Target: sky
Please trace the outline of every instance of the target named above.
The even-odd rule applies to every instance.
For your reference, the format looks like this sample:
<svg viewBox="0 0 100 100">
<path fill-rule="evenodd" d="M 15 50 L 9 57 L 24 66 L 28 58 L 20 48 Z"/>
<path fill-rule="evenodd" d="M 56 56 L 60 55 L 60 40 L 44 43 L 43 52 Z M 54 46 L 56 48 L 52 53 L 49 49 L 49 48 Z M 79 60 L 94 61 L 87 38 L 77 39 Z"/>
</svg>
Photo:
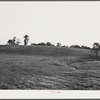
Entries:
<svg viewBox="0 0 100 100">
<path fill-rule="evenodd" d="M 20 2 L 16 1 L 18 2 L 0 2 L 0 44 L 6 44 L 8 40 L 13 38 L 15 35 L 18 39 L 19 38 L 22 43 L 20 44 L 24 44 L 23 41 L 24 40 L 23 36 L 27 34 L 28 36 L 29 34 L 29 44 L 33 43 L 48 42 L 48 41 L 56 45 L 56 43 L 60 42 L 63 45 L 69 46 L 72 45 L 83 45 L 87 46 L 92 47 L 93 43 L 96 42 L 100 43 L 100 1 L 61 1 L 57 1 L 53 2 L 51 1 L 43 2 L 45 1 L 37 2 L 36 1 L 30 2 L 26 2 L 24 1 Z"/>
</svg>

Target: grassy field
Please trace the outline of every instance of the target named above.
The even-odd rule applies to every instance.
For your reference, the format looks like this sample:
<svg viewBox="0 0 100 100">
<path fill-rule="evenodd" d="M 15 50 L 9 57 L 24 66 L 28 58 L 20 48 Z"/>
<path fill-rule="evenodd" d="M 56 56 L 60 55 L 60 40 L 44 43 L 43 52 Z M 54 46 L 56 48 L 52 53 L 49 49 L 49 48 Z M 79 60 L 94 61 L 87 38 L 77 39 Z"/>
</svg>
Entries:
<svg viewBox="0 0 100 100">
<path fill-rule="evenodd" d="M 70 48 L 64 47 L 58 48 L 60 47 L 50 47 L 22 46 L 0 46 L 0 89 L 31 89 L 40 90 L 44 89 L 46 90 L 51 89 L 55 90 L 59 89 L 64 90 L 100 90 L 100 60 L 95 58 L 95 54 L 91 53 L 90 50 L 80 49 Z"/>
</svg>

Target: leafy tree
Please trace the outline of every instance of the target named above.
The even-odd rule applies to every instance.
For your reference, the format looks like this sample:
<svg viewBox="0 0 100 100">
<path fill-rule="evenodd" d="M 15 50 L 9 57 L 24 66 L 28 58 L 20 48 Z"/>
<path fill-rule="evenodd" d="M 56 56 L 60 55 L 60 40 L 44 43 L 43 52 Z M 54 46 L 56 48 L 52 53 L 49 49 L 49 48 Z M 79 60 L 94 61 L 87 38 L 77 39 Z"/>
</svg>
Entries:
<svg viewBox="0 0 100 100">
<path fill-rule="evenodd" d="M 37 44 L 41 46 L 45 46 L 47 45 L 43 42 Z"/>
<path fill-rule="evenodd" d="M 31 45 L 42 46 L 51 46 L 55 47 L 55 45 L 54 45 L 49 42 L 46 43 L 42 42 L 37 44 L 35 43 L 31 43 Z"/>
<path fill-rule="evenodd" d="M 12 40 L 10 39 L 7 41 L 8 45 L 12 45 Z"/>
<path fill-rule="evenodd" d="M 80 46 L 78 45 L 71 45 L 70 48 L 80 48 Z"/>
<path fill-rule="evenodd" d="M 15 44 L 16 40 L 16 37 L 13 37 L 13 39 L 10 39 L 7 41 L 8 45 L 15 45 L 16 43 Z"/>
<path fill-rule="evenodd" d="M 100 49 L 100 47 L 99 43 L 94 43 L 93 46 L 92 50 L 93 50 L 96 56 L 96 59 L 98 57 L 98 53 Z"/>
<path fill-rule="evenodd" d="M 81 48 L 84 49 L 90 49 L 92 48 L 82 45 Z"/>
<path fill-rule="evenodd" d="M 16 37 L 13 37 L 12 41 L 12 45 L 13 45 L 17 44 L 15 43 L 16 41 Z"/>
<path fill-rule="evenodd" d="M 30 36 L 26 35 L 24 37 L 24 45 L 27 45 L 29 41 L 29 37 Z"/>
<path fill-rule="evenodd" d="M 47 46 L 51 46 L 53 45 L 49 42 L 47 42 L 46 44 Z"/>
<path fill-rule="evenodd" d="M 13 37 L 13 39 L 10 39 L 7 41 L 8 45 L 19 45 L 21 43 L 19 38 Z"/>
<path fill-rule="evenodd" d="M 61 43 L 57 43 L 57 47 L 61 47 Z"/>
<path fill-rule="evenodd" d="M 38 45 L 35 43 L 31 43 L 31 45 Z"/>
</svg>

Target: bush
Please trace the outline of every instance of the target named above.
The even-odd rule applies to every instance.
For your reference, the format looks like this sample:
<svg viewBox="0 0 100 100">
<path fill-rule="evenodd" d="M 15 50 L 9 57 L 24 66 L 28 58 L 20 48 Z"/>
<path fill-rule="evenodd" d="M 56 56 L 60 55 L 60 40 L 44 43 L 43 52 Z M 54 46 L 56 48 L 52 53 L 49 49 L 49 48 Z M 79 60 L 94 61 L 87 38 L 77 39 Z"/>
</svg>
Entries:
<svg viewBox="0 0 100 100">
<path fill-rule="evenodd" d="M 47 46 L 51 46 L 53 45 L 49 42 L 47 42 L 46 44 Z"/>
<path fill-rule="evenodd" d="M 69 47 L 74 48 L 80 48 L 80 46 L 78 45 L 72 45 Z"/>
<path fill-rule="evenodd" d="M 84 49 L 92 49 L 90 47 L 84 46 L 82 44 L 81 48 Z"/>
</svg>

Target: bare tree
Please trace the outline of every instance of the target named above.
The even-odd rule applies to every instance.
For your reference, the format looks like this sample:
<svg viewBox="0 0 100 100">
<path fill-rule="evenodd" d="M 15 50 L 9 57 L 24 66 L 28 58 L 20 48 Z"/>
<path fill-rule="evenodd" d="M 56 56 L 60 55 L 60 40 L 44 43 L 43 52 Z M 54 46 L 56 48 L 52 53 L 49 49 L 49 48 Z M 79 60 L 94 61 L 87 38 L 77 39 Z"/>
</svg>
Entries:
<svg viewBox="0 0 100 100">
<path fill-rule="evenodd" d="M 16 45 L 19 45 L 21 43 L 19 38 L 17 38 L 16 41 Z"/>
</svg>

